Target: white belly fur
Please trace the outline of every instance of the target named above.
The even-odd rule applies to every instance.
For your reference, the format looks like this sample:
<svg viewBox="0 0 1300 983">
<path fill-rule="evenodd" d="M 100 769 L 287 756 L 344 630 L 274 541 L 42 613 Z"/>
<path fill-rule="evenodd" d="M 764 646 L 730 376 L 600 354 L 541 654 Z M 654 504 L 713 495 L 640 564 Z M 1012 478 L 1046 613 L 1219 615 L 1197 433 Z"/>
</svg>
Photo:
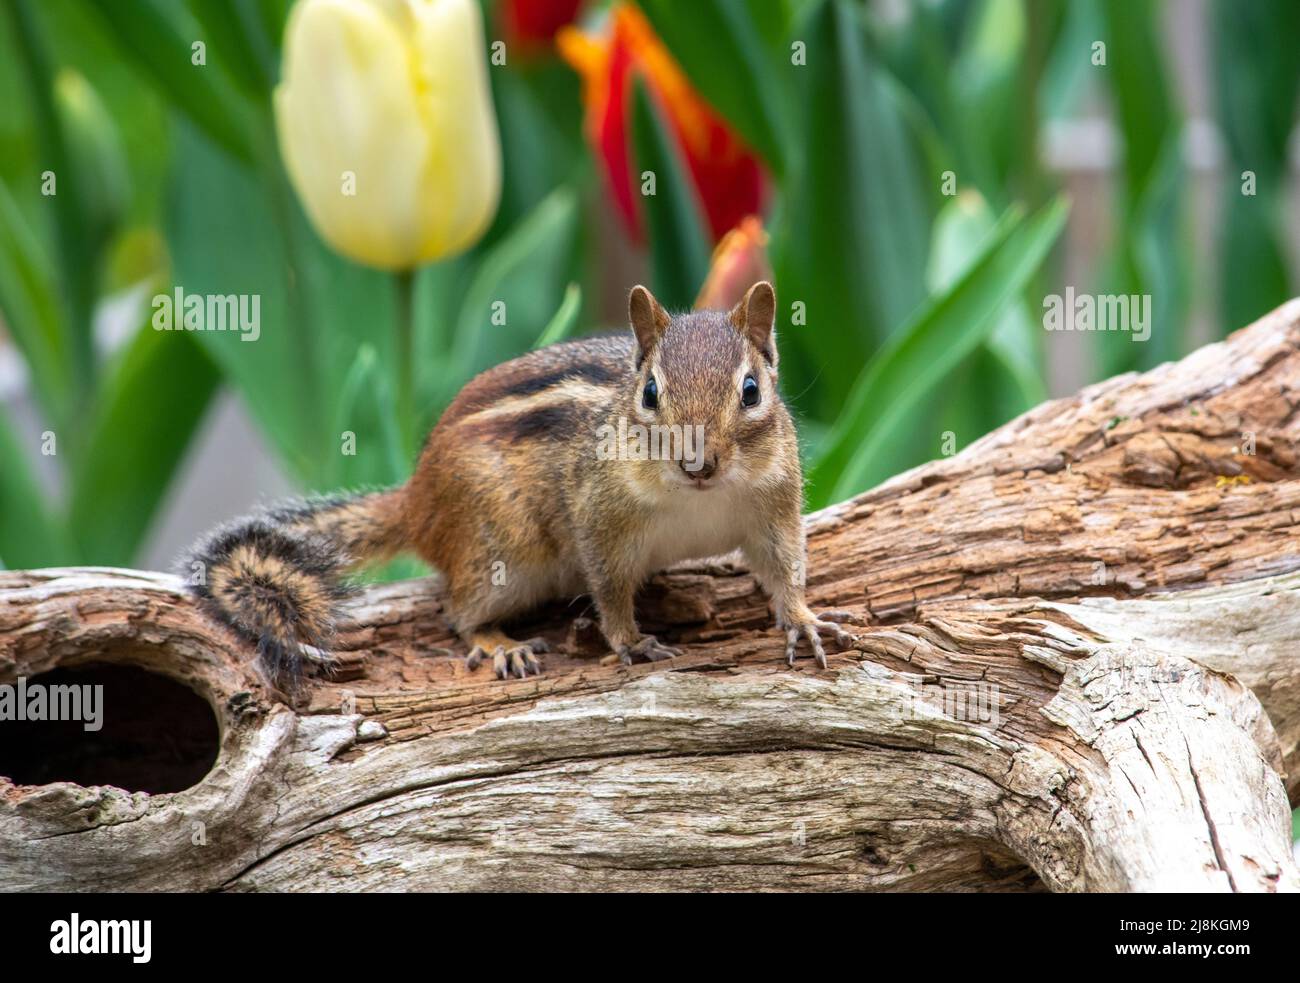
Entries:
<svg viewBox="0 0 1300 983">
<path fill-rule="evenodd" d="M 740 546 L 749 525 L 746 488 L 718 488 L 702 492 L 688 488 L 668 496 L 653 510 L 645 541 L 646 573 L 651 573 L 685 560 L 705 558 L 728 553 Z"/>
</svg>

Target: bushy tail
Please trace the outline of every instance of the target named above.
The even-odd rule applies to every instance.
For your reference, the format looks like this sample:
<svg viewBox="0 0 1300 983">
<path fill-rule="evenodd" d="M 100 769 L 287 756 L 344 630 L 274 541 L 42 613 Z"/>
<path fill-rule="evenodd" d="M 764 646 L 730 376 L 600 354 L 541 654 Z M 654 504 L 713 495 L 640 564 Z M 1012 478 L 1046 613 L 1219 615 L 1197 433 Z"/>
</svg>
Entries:
<svg viewBox="0 0 1300 983">
<path fill-rule="evenodd" d="M 327 662 L 340 602 L 356 590 L 341 579 L 352 568 L 389 559 L 406 545 L 401 513 L 402 488 L 375 493 L 304 500 L 281 504 L 225 525 L 204 537 L 186 558 L 181 573 L 207 613 L 257 647 L 259 666 L 271 684 L 294 696 L 301 690 L 302 661 Z"/>
</svg>

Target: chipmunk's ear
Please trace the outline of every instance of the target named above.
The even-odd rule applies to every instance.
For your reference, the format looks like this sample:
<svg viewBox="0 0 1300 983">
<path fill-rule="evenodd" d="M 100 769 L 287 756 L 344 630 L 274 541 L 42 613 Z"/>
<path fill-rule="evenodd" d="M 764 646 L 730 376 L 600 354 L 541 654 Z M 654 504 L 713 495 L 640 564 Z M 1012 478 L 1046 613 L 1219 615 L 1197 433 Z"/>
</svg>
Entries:
<svg viewBox="0 0 1300 983">
<path fill-rule="evenodd" d="M 774 366 L 777 358 L 773 329 L 775 313 L 775 296 L 773 286 L 767 281 L 760 281 L 752 286 L 728 316 L 737 329 L 751 341 L 769 363 Z"/>
<path fill-rule="evenodd" d="M 638 366 L 651 351 L 670 323 L 670 317 L 645 286 L 637 285 L 632 289 L 629 300 L 629 321 L 637 340 L 639 349 L 636 361 Z"/>
</svg>

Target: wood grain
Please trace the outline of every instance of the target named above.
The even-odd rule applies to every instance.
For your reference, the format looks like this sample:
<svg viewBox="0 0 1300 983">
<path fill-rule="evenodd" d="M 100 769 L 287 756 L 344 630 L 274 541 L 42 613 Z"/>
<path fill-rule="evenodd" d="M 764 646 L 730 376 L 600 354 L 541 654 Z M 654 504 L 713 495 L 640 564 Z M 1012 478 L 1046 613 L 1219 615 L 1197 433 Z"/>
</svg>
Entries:
<svg viewBox="0 0 1300 983">
<path fill-rule="evenodd" d="M 725 558 L 659 575 L 638 600 L 641 623 L 687 650 L 671 667 L 607 665 L 585 601 L 550 607 L 522 629 L 555 643 L 542 678 L 500 683 L 465 668 L 432 578 L 367 588 L 350 609 L 338 677 L 317 683 L 309 705 L 296 712 L 270 698 L 250 669 L 251 653 L 200 614 L 172 576 L 123 570 L 73 569 L 0 573 L 0 682 L 85 663 L 124 662 L 174 677 L 207 697 L 222 727 L 220 758 L 203 782 L 183 791 L 156 795 L 68 783 L 24 788 L 0 780 L 0 887 L 7 889 L 236 890 L 1299 890 L 1287 801 L 1300 798 L 1300 477 L 1297 473 L 1300 301 L 1293 301 L 1227 340 L 1145 374 L 1119 377 L 1040 407 L 967 447 L 808 518 L 811 601 L 860 614 L 859 642 L 820 672 L 807 660 L 788 670 L 761 591 L 738 563 Z"/>
</svg>

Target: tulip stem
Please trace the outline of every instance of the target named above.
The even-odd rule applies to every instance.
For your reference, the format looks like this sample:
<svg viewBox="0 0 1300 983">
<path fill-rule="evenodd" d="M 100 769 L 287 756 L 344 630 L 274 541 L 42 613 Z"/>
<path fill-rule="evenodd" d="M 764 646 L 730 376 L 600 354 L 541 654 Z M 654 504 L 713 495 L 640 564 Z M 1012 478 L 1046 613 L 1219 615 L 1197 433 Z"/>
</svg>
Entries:
<svg viewBox="0 0 1300 983">
<path fill-rule="evenodd" d="M 398 416 L 398 431 L 402 435 L 403 449 L 408 455 L 413 452 L 415 445 L 414 435 L 418 425 L 414 403 L 414 360 L 413 356 L 415 271 L 409 269 L 396 272 L 396 291 L 397 295 L 395 355 L 397 379 L 396 408 Z"/>
</svg>

